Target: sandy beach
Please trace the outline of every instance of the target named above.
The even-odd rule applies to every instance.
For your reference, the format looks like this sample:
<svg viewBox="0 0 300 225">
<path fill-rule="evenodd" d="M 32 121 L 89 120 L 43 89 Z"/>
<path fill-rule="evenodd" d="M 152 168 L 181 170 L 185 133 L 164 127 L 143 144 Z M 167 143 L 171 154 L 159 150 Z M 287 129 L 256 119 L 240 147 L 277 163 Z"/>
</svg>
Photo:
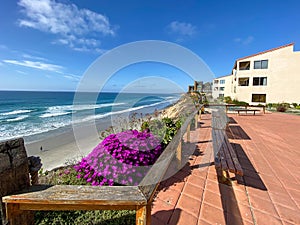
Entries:
<svg viewBox="0 0 300 225">
<path fill-rule="evenodd" d="M 80 129 L 81 136 L 76 138 L 75 137 L 72 127 L 70 127 L 68 131 L 64 133 L 44 139 L 35 142 L 27 143 L 25 141 L 25 145 L 27 152 L 28 156 L 35 155 L 33 156 L 38 156 L 41 158 L 44 170 L 51 170 L 58 167 L 65 165 L 69 161 L 79 160 L 82 157 L 86 155 L 94 149 L 98 144 L 101 141 L 99 137 L 94 134 L 91 134 L 89 126 L 82 126 Z M 109 126 L 109 122 L 108 121 L 97 124 L 98 130 L 104 130 Z"/>
<path fill-rule="evenodd" d="M 67 162 L 73 162 L 77 161 L 91 152 L 101 141 L 99 137 L 93 129 L 96 126 L 91 126 L 91 124 L 78 125 L 79 129 L 77 127 L 75 134 L 73 128 L 71 127 L 65 132 L 61 134 L 44 139 L 29 143 L 25 143 L 26 148 L 28 156 L 38 156 L 41 158 L 43 166 L 42 165 L 43 170 L 49 170 L 66 165 Z M 182 108 L 186 103 L 187 99 L 183 100 L 182 99 L 177 102 L 160 111 L 160 116 L 173 118 L 178 116 L 182 112 Z M 104 120 L 98 121 L 96 125 L 98 134 L 108 128 L 112 123 L 112 118 L 108 118 Z M 144 110 L 142 113 L 145 115 L 148 112 Z"/>
</svg>

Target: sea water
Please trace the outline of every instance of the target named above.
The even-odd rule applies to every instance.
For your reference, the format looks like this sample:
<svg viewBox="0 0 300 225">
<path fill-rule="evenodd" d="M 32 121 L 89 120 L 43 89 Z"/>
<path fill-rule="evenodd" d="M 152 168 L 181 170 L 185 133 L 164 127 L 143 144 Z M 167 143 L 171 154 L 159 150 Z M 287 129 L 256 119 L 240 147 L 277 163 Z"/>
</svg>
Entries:
<svg viewBox="0 0 300 225">
<path fill-rule="evenodd" d="M 177 94 L 148 94 L 126 93 L 119 94 L 117 93 L 101 93 L 95 97 L 95 93 L 76 93 L 77 97 L 74 103 L 74 92 L 48 92 L 26 91 L 0 91 L 0 141 L 14 138 L 21 137 L 30 142 L 39 139 L 43 139 L 50 135 L 53 135 L 64 132 L 72 126 L 73 124 L 107 119 L 112 115 L 120 115 L 133 112 L 140 111 L 152 113 L 157 109 L 161 109 L 177 101 L 181 95 Z"/>
</svg>

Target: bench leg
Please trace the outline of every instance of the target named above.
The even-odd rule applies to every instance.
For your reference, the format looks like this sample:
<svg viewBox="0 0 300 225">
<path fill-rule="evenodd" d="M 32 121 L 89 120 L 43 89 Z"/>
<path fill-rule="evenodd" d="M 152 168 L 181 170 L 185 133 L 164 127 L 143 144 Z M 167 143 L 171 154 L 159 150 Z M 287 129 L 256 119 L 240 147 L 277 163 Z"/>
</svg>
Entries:
<svg viewBox="0 0 300 225">
<path fill-rule="evenodd" d="M 151 205 L 148 205 L 144 206 L 138 206 L 138 207 L 136 211 L 136 225 L 150 225 L 151 223 Z"/>
<path fill-rule="evenodd" d="M 217 174 L 219 183 L 229 185 L 231 186 L 232 184 L 231 185 L 231 180 L 229 174 L 229 172 L 227 171 L 225 171 L 221 169 L 217 169 Z"/>
<path fill-rule="evenodd" d="M 34 216 L 33 212 L 29 211 L 20 210 L 19 208 L 19 204 L 13 204 L 7 203 L 5 204 L 6 214 L 6 221 L 7 221 L 9 225 L 33 225 L 34 223 Z"/>
</svg>

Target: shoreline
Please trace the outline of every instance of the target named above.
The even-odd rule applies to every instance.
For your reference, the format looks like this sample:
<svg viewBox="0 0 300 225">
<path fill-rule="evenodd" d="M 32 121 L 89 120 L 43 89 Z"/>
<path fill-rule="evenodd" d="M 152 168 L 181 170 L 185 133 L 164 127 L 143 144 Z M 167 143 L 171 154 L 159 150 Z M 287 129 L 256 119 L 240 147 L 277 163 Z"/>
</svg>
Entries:
<svg viewBox="0 0 300 225">
<path fill-rule="evenodd" d="M 85 124 L 80 126 L 80 136 L 74 136 L 74 131 L 72 125 L 67 129 L 63 132 L 56 135 L 45 136 L 45 138 L 34 141 L 31 141 L 27 143 L 25 138 L 25 146 L 28 156 L 39 156 L 43 165 L 42 167 L 44 171 L 49 171 L 66 165 L 66 163 L 75 162 L 79 161 L 83 157 L 90 153 L 101 141 L 99 137 L 99 133 L 105 130 L 110 127 L 112 123 L 111 117 L 110 117 L 96 121 L 97 133 L 97 137 L 90 128 L 90 123 Z M 176 102 L 169 105 L 163 108 L 158 110 L 161 117 L 162 116 L 174 117 L 174 112 L 178 112 L 178 108 L 182 102 L 182 95 Z M 141 113 L 145 116 L 150 110 L 152 116 L 157 108 L 151 108 L 134 111 L 133 112 Z M 42 145 L 42 152 L 40 149 Z"/>
</svg>

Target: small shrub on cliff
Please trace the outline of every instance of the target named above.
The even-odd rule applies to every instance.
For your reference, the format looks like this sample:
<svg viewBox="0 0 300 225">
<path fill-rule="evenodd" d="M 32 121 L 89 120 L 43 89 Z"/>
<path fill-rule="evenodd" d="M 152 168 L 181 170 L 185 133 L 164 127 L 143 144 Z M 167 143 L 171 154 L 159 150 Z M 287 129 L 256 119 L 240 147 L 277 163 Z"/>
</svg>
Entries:
<svg viewBox="0 0 300 225">
<path fill-rule="evenodd" d="M 176 133 L 179 128 L 180 130 L 180 128 L 182 124 L 182 120 L 180 119 L 175 122 L 170 118 L 166 117 L 161 120 L 158 120 L 146 121 L 142 124 L 141 129 L 142 131 L 149 130 L 149 131 L 160 139 L 162 144 L 164 147 L 172 140 Z"/>
</svg>

